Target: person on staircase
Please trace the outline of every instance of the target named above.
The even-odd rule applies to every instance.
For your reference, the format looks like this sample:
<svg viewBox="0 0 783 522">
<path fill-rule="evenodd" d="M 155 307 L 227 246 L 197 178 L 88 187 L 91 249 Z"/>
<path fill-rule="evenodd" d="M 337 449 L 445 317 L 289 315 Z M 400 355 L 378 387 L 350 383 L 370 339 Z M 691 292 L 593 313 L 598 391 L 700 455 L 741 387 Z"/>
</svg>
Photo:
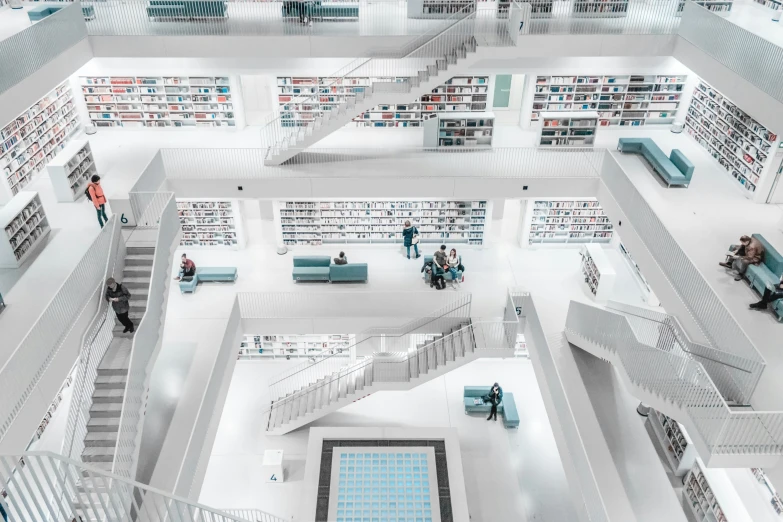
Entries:
<svg viewBox="0 0 783 522">
<path fill-rule="evenodd" d="M 110 302 L 115 313 L 119 321 L 124 327 L 123 333 L 133 333 L 135 329 L 133 324 L 129 317 L 130 306 L 129 302 L 131 295 L 128 289 L 119 283 L 116 282 L 114 278 L 109 278 L 106 282 L 107 286 L 105 294 L 106 300 Z"/>
<path fill-rule="evenodd" d="M 87 195 L 92 202 L 96 210 L 99 223 L 101 228 L 103 228 L 105 222 L 108 222 L 108 218 L 105 211 L 105 206 L 107 201 L 103 190 L 100 183 L 100 176 L 94 174 L 91 178 L 91 183 L 88 184 L 87 191 Z"/>
<path fill-rule="evenodd" d="M 184 252 L 181 257 L 180 269 L 178 275 L 174 280 L 177 281 L 181 280 L 184 277 L 193 277 L 196 272 L 196 267 L 195 263 L 191 260 L 187 258 L 187 256 Z"/>
<path fill-rule="evenodd" d="M 494 420 L 497 421 L 497 410 L 498 406 L 502 401 L 503 393 L 502 389 L 496 381 L 493 385 L 484 401 L 491 403 L 491 409 L 490 414 L 487 419 L 489 422 L 494 416 Z"/>
</svg>

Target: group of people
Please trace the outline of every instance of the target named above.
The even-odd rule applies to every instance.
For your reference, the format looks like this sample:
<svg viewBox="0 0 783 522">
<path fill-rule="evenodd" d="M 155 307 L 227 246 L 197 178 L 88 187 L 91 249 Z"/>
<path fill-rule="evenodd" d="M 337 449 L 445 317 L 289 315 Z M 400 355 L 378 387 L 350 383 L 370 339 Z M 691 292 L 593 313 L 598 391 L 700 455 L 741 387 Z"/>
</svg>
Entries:
<svg viewBox="0 0 783 522">
<path fill-rule="evenodd" d="M 459 273 L 464 273 L 464 267 L 461 262 L 461 258 L 457 253 L 456 249 L 452 248 L 447 255 L 446 250 L 446 245 L 440 245 L 439 249 L 433 254 L 432 262 L 427 262 L 420 271 L 429 273 L 431 288 L 442 289 L 446 287 L 445 276 L 447 272 L 451 275 L 451 279 L 456 285 L 461 284 L 464 280 L 464 275 L 459 277 Z"/>
<path fill-rule="evenodd" d="M 764 245 L 755 238 L 744 235 L 740 237 L 740 243 L 735 249 L 730 250 L 725 261 L 718 263 L 721 267 L 736 271 L 735 281 L 739 281 L 744 277 L 747 270 L 750 265 L 759 265 L 764 261 L 765 249 Z M 775 287 L 766 286 L 761 300 L 755 303 L 750 304 L 750 308 L 756 310 L 766 310 L 768 305 L 772 302 L 783 298 L 783 275 L 780 281 Z"/>
</svg>

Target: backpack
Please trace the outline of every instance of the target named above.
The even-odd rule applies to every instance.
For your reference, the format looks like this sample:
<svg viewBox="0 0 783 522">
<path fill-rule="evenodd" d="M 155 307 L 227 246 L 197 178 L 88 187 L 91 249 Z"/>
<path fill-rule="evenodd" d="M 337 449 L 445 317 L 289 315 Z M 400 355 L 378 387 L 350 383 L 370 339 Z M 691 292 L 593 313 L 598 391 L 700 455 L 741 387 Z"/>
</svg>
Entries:
<svg viewBox="0 0 783 522">
<path fill-rule="evenodd" d="M 90 188 L 89 183 L 88 185 L 84 192 L 86 197 L 89 201 L 92 201 L 92 197 L 90 192 L 89 189 Z"/>
</svg>

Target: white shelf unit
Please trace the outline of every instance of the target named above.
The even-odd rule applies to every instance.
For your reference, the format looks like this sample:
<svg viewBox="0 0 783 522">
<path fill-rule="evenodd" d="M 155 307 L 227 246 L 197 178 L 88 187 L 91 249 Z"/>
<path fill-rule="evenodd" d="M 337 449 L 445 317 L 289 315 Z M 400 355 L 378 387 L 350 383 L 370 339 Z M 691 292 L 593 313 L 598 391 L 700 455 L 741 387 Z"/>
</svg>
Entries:
<svg viewBox="0 0 783 522">
<path fill-rule="evenodd" d="M 80 77 L 81 87 L 91 122 L 95 127 L 125 127 L 130 128 L 155 127 L 236 127 L 233 95 L 229 78 L 208 76 L 198 77 L 172 76 L 124 76 L 120 77 Z"/>
<path fill-rule="evenodd" d="M 539 121 L 541 112 L 564 111 L 562 112 L 598 111 L 599 126 L 638 126 L 671 124 L 674 120 L 681 100 L 687 76 L 679 75 L 607 75 L 575 76 L 537 76 L 534 95 L 531 122 Z"/>
<path fill-rule="evenodd" d="M 78 114 L 74 106 L 71 91 L 66 82 L 57 87 L 0 130 L 0 165 L 5 183 L 0 191 L 0 204 L 7 202 L 25 186 L 30 182 L 35 174 L 44 168 L 60 149 L 64 147 L 79 125 Z"/>
<path fill-rule="evenodd" d="M 311 357 L 317 355 L 333 354 L 339 357 L 349 357 L 351 348 L 355 343 L 354 334 L 289 334 L 263 335 L 245 334 L 240 346 L 238 360 L 276 359 L 281 358 L 287 359 L 296 358 Z"/>
<path fill-rule="evenodd" d="M 22 265 L 26 260 L 42 243 L 51 230 L 47 217 L 37 192 L 24 191 L 18 193 L 8 204 L 0 209 L 0 223 L 4 228 L 4 235 L 0 243 L 0 268 L 16 268 Z"/>
<path fill-rule="evenodd" d="M 581 263 L 581 269 L 585 281 L 597 301 L 605 302 L 612 299 L 613 292 L 616 276 L 614 268 L 600 245 L 594 244 L 586 244 L 581 247 L 580 254 L 582 258 Z"/>
<path fill-rule="evenodd" d="M 491 148 L 494 131 L 494 113 L 490 112 L 477 113 L 465 112 L 455 112 L 453 113 L 440 113 L 424 121 L 424 146 L 434 148 Z"/>
<path fill-rule="evenodd" d="M 728 15 L 732 8 L 733 0 L 723 1 L 725 0 L 694 0 L 694 3 L 721 16 Z M 677 7 L 676 15 L 681 16 L 684 9 L 685 0 L 680 0 Z"/>
<path fill-rule="evenodd" d="M 177 208 L 182 230 L 180 246 L 190 248 L 220 248 L 239 249 L 244 247 L 243 229 L 237 200 L 227 199 L 177 199 Z"/>
<path fill-rule="evenodd" d="M 701 79 L 695 90 L 685 121 L 688 133 L 712 155 L 724 169 L 728 172 L 749 192 L 755 192 L 766 167 L 770 164 L 776 146 L 778 137 L 738 107 L 718 91 Z"/>
<path fill-rule="evenodd" d="M 523 333 L 518 333 L 515 344 L 514 353 L 514 357 L 520 357 L 529 358 L 529 351 L 527 347 L 525 338 Z"/>
<path fill-rule="evenodd" d="M 681 477 L 687 474 L 694 465 L 698 455 L 695 447 L 684 428 L 677 421 L 650 407 L 648 420 L 657 439 L 675 476 Z"/>
<path fill-rule="evenodd" d="M 683 484 L 684 502 L 690 509 L 697 522 L 729 522 L 714 493 L 697 459 L 693 466 L 686 476 Z"/>
<path fill-rule="evenodd" d="M 573 16 L 577 18 L 606 18 L 625 17 L 628 13 L 628 0 L 574 0 L 572 7 Z"/>
<path fill-rule="evenodd" d="M 619 245 L 620 252 L 623 254 L 623 258 L 627 261 L 631 268 L 639 285 L 643 292 L 646 302 L 651 306 L 659 306 L 660 302 L 642 273 L 640 268 L 630 253 L 621 241 Z"/>
<path fill-rule="evenodd" d="M 528 244 L 543 243 L 607 243 L 611 241 L 613 233 L 613 226 L 605 214 L 598 201 L 594 199 L 583 199 L 575 200 L 571 199 L 541 200 L 537 199 L 532 201 L 532 205 L 528 204 L 529 219 Z"/>
<path fill-rule="evenodd" d="M 476 7 L 476 0 L 410 0 L 407 4 L 407 17 L 413 19 L 446 18 L 465 9 L 464 13 L 469 13 L 474 11 Z M 472 7 L 470 10 L 464 8 Z"/>
<path fill-rule="evenodd" d="M 752 474 L 761 487 L 762 494 L 769 499 L 770 506 L 778 516 L 783 516 L 783 501 L 773 485 L 761 468 L 751 468 L 750 470 Z"/>
<path fill-rule="evenodd" d="M 598 113 L 593 111 L 586 111 L 582 112 L 540 112 L 539 147 L 593 147 L 598 126 Z"/>
<path fill-rule="evenodd" d="M 83 195 L 85 188 L 91 177 L 98 173 L 94 157 L 89 142 L 85 140 L 74 140 L 65 147 L 49 164 L 47 168 L 54 191 L 58 201 L 63 202 L 75 201 Z"/>
<path fill-rule="evenodd" d="M 72 375 L 68 375 L 48 409 L 37 429 L 34 440 L 40 439 L 50 422 L 53 415 L 62 401 L 64 392 L 72 383 L 73 377 Z"/>
<path fill-rule="evenodd" d="M 753 0 L 757 3 L 774 10 L 778 10 L 783 9 L 783 1 L 773 0 Z"/>
<path fill-rule="evenodd" d="M 487 201 L 379 200 L 367 201 L 287 201 L 275 202 L 276 211 L 279 216 L 282 243 L 289 246 L 346 243 L 403 243 L 402 232 L 405 221 L 409 220 L 419 231 L 421 243 L 466 243 L 472 245 L 483 245 L 488 214 Z"/>
</svg>

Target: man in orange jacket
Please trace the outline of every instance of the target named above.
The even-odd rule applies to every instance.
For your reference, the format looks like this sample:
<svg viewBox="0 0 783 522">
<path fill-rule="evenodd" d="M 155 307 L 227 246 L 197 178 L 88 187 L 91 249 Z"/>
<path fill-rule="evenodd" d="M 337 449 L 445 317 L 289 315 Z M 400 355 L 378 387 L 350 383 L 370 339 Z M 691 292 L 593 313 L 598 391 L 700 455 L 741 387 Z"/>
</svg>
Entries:
<svg viewBox="0 0 783 522">
<path fill-rule="evenodd" d="M 87 189 L 91 200 L 97 212 L 97 218 L 102 229 L 105 222 L 108 222 L 108 218 L 105 212 L 106 197 L 100 184 L 100 176 L 96 175 L 93 175 Z"/>
</svg>

